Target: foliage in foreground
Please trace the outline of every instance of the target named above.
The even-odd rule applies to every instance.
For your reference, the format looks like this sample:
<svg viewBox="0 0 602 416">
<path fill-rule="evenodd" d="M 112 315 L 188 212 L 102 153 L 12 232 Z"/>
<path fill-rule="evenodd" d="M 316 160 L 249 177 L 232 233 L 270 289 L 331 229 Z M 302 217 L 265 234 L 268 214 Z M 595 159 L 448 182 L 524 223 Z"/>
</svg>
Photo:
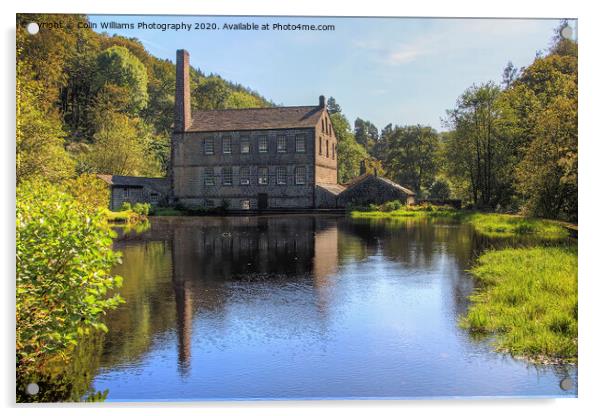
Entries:
<svg viewBox="0 0 602 416">
<path fill-rule="evenodd" d="M 16 224 L 16 345 L 17 375 L 19 379 L 34 381 L 47 369 L 69 359 L 79 339 L 95 330 L 107 331 L 103 318 L 106 310 L 114 308 L 123 300 L 112 292 L 121 285 L 121 277 L 111 275 L 110 270 L 118 260 L 118 255 L 111 250 L 112 233 L 101 210 L 82 204 L 58 186 L 40 181 L 25 181 L 17 187 Z"/>
<path fill-rule="evenodd" d="M 537 247 L 507 249 L 488 252 L 481 256 L 471 273 L 484 284 L 483 288 L 471 296 L 472 304 L 467 314 L 461 321 L 461 325 L 476 334 L 494 334 L 496 347 L 500 350 L 509 352 L 515 356 L 522 356 L 538 361 L 576 361 L 577 355 L 578 311 L 577 288 L 577 247 Z"/>
</svg>

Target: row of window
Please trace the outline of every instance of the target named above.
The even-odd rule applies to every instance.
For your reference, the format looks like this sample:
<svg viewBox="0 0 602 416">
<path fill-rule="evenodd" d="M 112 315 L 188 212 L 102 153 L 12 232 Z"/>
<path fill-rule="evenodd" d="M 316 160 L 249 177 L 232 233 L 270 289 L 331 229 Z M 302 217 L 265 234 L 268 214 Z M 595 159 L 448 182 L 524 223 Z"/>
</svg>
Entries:
<svg viewBox="0 0 602 416">
<path fill-rule="evenodd" d="M 221 172 L 222 185 L 231 187 L 234 183 L 233 178 L 233 167 L 222 167 Z M 297 186 L 306 184 L 306 167 L 302 166 L 298 166 L 294 168 L 294 182 Z M 208 167 L 204 168 L 203 177 L 205 186 L 212 186 L 216 185 L 216 174 L 214 168 Z M 287 185 L 287 168 L 284 166 L 278 166 L 275 172 L 275 183 L 278 185 Z M 239 185 L 251 185 L 251 173 L 249 167 L 244 166 L 239 169 Z M 269 185 L 269 175 L 267 167 L 257 167 L 257 185 Z"/>
<path fill-rule="evenodd" d="M 332 125 L 329 123 L 324 119 L 322 119 L 322 133 L 325 133 L 330 136 L 331 134 L 332 136 Z"/>
<path fill-rule="evenodd" d="M 240 136 L 240 154 L 247 154 L 252 152 L 251 136 Z M 306 153 L 306 144 L 305 135 L 300 134 L 295 136 L 295 145 L 294 152 L 299 153 Z M 268 153 L 269 149 L 269 145 L 268 136 L 257 136 L 257 149 L 258 153 Z M 233 151 L 233 142 L 231 136 L 224 136 L 222 139 L 222 154 L 231 154 Z M 214 141 L 213 137 L 204 138 L 203 149 L 205 155 L 213 155 L 215 151 Z M 290 150 L 287 147 L 287 137 L 283 135 L 277 137 L 277 141 L 276 145 L 278 153 L 286 153 Z"/>
<path fill-rule="evenodd" d="M 325 157 L 335 159 L 335 143 L 330 143 L 329 140 L 325 140 Z M 321 135 L 319 138 L 319 155 L 323 155 L 323 139 Z"/>
</svg>

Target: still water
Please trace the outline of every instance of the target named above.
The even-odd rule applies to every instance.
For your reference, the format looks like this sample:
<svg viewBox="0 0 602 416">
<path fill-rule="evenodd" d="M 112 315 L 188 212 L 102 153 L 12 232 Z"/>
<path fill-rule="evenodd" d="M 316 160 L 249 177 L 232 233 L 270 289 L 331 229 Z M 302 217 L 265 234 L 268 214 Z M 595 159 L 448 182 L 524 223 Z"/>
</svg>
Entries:
<svg viewBox="0 0 602 416">
<path fill-rule="evenodd" d="M 114 270 L 125 278 L 121 293 L 127 302 L 109 316 L 102 356 L 92 388 L 108 391 L 108 401 L 279 399 L 408 398 L 474 396 L 576 396 L 577 374 L 576 366 L 536 366 L 493 351 L 489 340 L 476 340 L 457 325 L 458 317 L 465 313 L 474 283 L 466 271 L 479 253 L 493 244 L 517 244 L 513 242 L 491 241 L 474 233 L 471 226 L 423 221 L 400 222 L 357 220 L 336 216 L 294 215 L 251 217 L 154 218 L 150 228 L 142 233 L 123 235 L 114 246 L 123 253 L 123 263 Z M 572 385 L 566 392 L 559 383 L 568 378 Z"/>
</svg>

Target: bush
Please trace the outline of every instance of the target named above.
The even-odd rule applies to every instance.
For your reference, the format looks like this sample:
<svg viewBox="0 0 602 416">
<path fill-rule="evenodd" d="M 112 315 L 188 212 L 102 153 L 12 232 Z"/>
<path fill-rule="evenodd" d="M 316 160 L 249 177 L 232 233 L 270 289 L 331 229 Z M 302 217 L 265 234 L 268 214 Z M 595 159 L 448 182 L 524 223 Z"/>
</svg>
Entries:
<svg viewBox="0 0 602 416">
<path fill-rule="evenodd" d="M 110 275 L 110 270 L 118 260 L 118 255 L 111 250 L 113 232 L 109 228 L 100 209 L 94 210 L 84 206 L 58 187 L 46 182 L 23 182 L 17 189 L 16 222 L 16 342 L 17 376 L 33 381 L 46 364 L 52 360 L 68 358 L 79 338 L 94 329 L 107 330 L 103 320 L 105 311 L 116 307 L 123 299 L 111 292 L 121 285 L 121 277 Z"/>
<path fill-rule="evenodd" d="M 119 210 L 122 211 L 130 211 L 132 210 L 132 206 L 131 203 L 126 201 L 127 202 L 123 202 Z"/>
<path fill-rule="evenodd" d="M 64 190 L 84 206 L 93 209 L 104 208 L 108 208 L 110 198 L 107 184 L 96 176 L 91 174 L 83 174 L 75 178 L 68 179 L 63 182 Z"/>
<path fill-rule="evenodd" d="M 382 205 L 382 211 L 387 212 L 395 211 L 401 209 L 403 205 L 399 200 L 392 200 L 394 201 L 389 201 Z"/>
<path fill-rule="evenodd" d="M 144 216 L 148 216 L 149 213 L 151 209 L 151 205 L 148 203 L 136 203 L 132 208 L 133 211 L 138 214 Z"/>
</svg>

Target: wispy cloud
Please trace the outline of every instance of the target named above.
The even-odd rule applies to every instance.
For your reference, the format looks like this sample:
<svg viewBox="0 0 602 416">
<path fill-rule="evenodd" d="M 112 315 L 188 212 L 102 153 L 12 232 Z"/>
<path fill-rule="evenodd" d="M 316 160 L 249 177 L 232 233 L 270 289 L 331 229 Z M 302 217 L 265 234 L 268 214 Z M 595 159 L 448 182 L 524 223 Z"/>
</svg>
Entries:
<svg viewBox="0 0 602 416">
<path fill-rule="evenodd" d="M 374 41 L 359 41 L 355 43 L 356 48 L 371 51 L 375 54 L 375 58 L 382 64 L 393 66 L 403 65 L 415 61 L 421 57 L 432 54 L 436 51 L 435 42 L 432 36 L 428 36 L 414 39 L 412 39 L 406 42 L 402 42 L 390 44 L 386 44 Z"/>
</svg>

